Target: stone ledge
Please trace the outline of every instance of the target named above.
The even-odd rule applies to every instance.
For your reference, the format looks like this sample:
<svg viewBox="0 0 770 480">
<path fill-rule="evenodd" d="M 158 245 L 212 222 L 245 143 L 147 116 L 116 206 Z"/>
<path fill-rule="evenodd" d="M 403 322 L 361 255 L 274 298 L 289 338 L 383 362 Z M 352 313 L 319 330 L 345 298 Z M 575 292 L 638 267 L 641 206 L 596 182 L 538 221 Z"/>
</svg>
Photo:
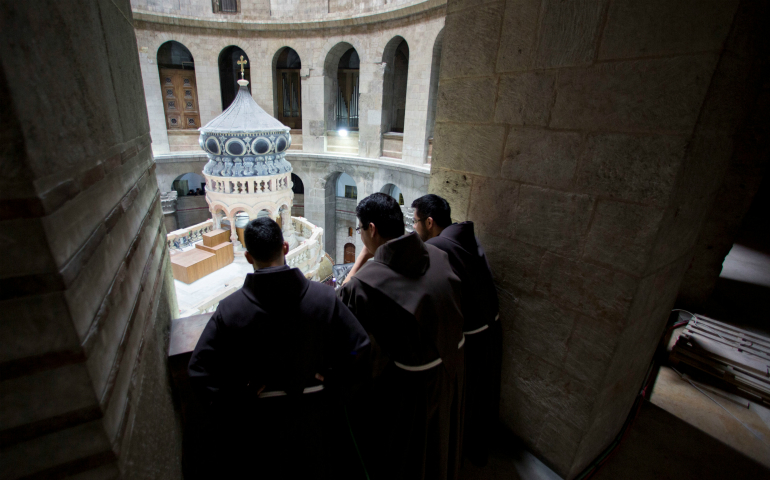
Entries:
<svg viewBox="0 0 770 480">
<path fill-rule="evenodd" d="M 325 20 L 313 20 L 292 22 L 280 21 L 249 20 L 241 21 L 226 19 L 204 19 L 192 17 L 157 13 L 132 9 L 135 27 L 138 28 L 137 22 L 143 22 L 187 27 L 245 31 L 301 31 L 321 29 L 333 29 L 378 23 L 409 17 L 423 13 L 446 8 L 447 0 L 427 0 L 419 4 L 377 13 L 363 14 L 350 17 Z"/>
<path fill-rule="evenodd" d="M 286 151 L 286 159 L 290 161 L 294 160 L 305 161 L 317 161 L 330 163 L 334 162 L 373 167 L 383 168 L 430 177 L 430 165 L 411 165 L 400 162 L 354 156 L 317 153 Z M 207 154 L 201 151 L 199 152 L 189 151 L 191 152 L 176 152 L 157 154 L 154 156 L 156 163 L 166 164 L 171 163 L 183 163 L 193 161 L 207 161 Z"/>
</svg>

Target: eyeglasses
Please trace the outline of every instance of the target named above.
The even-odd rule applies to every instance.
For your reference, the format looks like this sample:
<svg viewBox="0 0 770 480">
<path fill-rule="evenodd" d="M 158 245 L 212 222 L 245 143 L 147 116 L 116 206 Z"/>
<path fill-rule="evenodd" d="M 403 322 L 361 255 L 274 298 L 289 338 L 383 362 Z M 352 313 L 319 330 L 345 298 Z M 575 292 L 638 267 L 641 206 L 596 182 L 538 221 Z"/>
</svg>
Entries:
<svg viewBox="0 0 770 480">
<path fill-rule="evenodd" d="M 367 228 L 363 227 L 365 226 L 360 225 L 355 229 L 356 233 L 359 233 L 361 229 L 366 230 Z"/>
<path fill-rule="evenodd" d="M 413 224 L 416 224 L 422 222 L 426 220 L 425 218 L 421 219 L 419 219 L 413 218 L 412 221 Z"/>
</svg>

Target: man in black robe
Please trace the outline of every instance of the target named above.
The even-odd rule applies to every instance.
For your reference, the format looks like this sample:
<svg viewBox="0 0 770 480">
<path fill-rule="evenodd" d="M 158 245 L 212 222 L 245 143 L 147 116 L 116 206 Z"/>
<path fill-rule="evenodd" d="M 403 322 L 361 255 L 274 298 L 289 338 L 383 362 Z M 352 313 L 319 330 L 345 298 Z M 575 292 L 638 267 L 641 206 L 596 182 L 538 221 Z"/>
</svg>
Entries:
<svg viewBox="0 0 770 480">
<path fill-rule="evenodd" d="M 353 315 L 337 297 L 331 287 L 307 280 L 301 271 L 284 265 L 289 243 L 284 242 L 280 227 L 268 217 L 250 221 L 244 232 L 247 260 L 255 267 L 255 273 L 247 275 L 243 288 L 222 301 L 202 333 L 189 364 L 190 383 L 201 401 L 209 408 L 214 424 L 211 435 L 213 473 L 220 478 L 350 478 L 336 457 L 350 440 L 341 407 L 335 410 L 331 396 L 336 386 L 351 379 L 362 351 L 368 349 L 369 337 Z"/>
<path fill-rule="evenodd" d="M 498 315 L 499 303 L 490 268 L 483 249 L 475 236 L 473 222 L 451 223 L 451 207 L 442 197 L 430 194 L 419 198 L 412 203 L 414 210 L 414 229 L 426 243 L 437 247 L 447 253 L 453 269 L 461 281 L 462 289 L 465 344 L 466 377 L 465 416 L 463 449 L 466 456 L 476 465 L 483 466 L 487 464 L 489 447 L 499 415 L 499 407 L 502 343 L 502 331 Z"/>
<path fill-rule="evenodd" d="M 376 193 L 360 201 L 356 211 L 364 248 L 339 291 L 340 296 L 372 337 L 373 379 L 371 386 L 351 407 L 352 425 L 371 479 L 400 480 L 457 478 L 459 459 L 461 394 L 464 365 L 463 354 L 463 321 L 460 309 L 459 280 L 453 273 L 446 254 L 437 248 L 424 244 L 416 234 L 404 235 L 404 220 L 400 207 L 392 197 L 382 193 Z"/>
</svg>

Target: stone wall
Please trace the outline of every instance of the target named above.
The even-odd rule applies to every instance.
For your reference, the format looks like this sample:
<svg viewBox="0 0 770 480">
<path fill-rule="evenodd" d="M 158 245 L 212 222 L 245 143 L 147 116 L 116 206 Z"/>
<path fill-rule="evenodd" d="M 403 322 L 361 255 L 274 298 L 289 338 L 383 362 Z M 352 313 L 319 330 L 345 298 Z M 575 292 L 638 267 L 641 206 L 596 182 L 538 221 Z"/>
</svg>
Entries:
<svg viewBox="0 0 770 480">
<path fill-rule="evenodd" d="M 705 219 L 731 160 L 734 136 L 758 90 L 751 73 L 756 59 L 750 44 L 758 39 L 761 22 L 749 22 L 758 1 L 517 0 L 489 1 L 450 0 L 443 38 L 437 117 L 430 190 L 449 199 L 456 220 L 473 219 L 491 262 L 499 292 L 505 337 L 501 414 L 503 422 L 563 477 L 573 478 L 612 441 L 621 427 L 640 388 Z"/>
<path fill-rule="evenodd" d="M 360 105 L 359 156 L 378 159 L 382 152 L 381 124 L 384 72 L 383 57 L 386 45 L 396 36 L 404 37 L 409 47 L 409 68 L 406 99 L 406 116 L 404 128 L 403 163 L 422 165 L 426 162 L 429 101 L 431 70 L 437 67 L 433 57 L 435 41 L 444 24 L 444 8 L 441 2 L 425 2 L 418 13 L 410 14 L 408 8 L 399 10 L 392 15 L 373 20 L 359 19 L 360 26 L 346 20 L 343 24 L 326 27 L 322 24 L 309 28 L 292 22 L 273 26 L 252 22 L 225 24 L 211 20 L 188 20 L 162 15 L 145 15 L 138 11 L 135 26 L 153 143 L 155 153 L 168 152 L 170 147 L 161 97 L 156 56 L 159 47 L 168 40 L 176 40 L 188 48 L 194 57 L 201 121 L 204 125 L 222 112 L 217 58 L 223 49 L 235 44 L 246 52 L 251 62 L 252 95 L 259 105 L 269 113 L 274 114 L 274 84 L 273 65 L 276 54 L 284 47 L 289 46 L 299 54 L 301 60 L 302 134 L 301 143 L 305 152 L 322 153 L 326 151 L 326 133 L 328 125 L 325 114 L 334 98 L 331 86 L 336 75 L 336 64 L 328 59 L 345 52 L 339 44 L 348 44 L 356 49 L 361 60 L 360 81 Z M 176 137 L 171 143 L 177 146 Z M 335 68 L 325 68 L 328 63 Z"/>
<path fill-rule="evenodd" d="M 3 478 L 124 477 L 180 478 L 180 437 L 173 410 L 165 364 L 168 326 L 176 307 L 152 152 L 129 0 L 76 1 L 64 10 L 56 1 L 4 2 L 0 8 L 4 28 L 0 29 L 0 104 L 4 110 L 0 120 L 2 180 L 0 217 L 7 259 L 0 271 L 3 319 L 0 323 L 0 430 L 4 439 L 0 455 L 0 474 Z"/>
<path fill-rule="evenodd" d="M 140 11 L 200 18 L 217 18 L 230 17 L 238 19 L 265 20 L 275 19 L 312 20 L 331 18 L 343 18 L 359 14 L 381 12 L 386 12 L 425 2 L 422 0 L 238 0 L 239 12 L 236 14 L 214 13 L 211 0 L 131 0 L 132 8 Z"/>
</svg>

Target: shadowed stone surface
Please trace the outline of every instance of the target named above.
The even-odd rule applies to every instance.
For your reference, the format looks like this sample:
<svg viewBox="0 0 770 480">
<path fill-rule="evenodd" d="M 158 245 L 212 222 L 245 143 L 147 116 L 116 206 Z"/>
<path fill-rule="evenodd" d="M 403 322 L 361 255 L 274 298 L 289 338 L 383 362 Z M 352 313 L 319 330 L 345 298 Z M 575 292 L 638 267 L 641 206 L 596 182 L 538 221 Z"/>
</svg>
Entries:
<svg viewBox="0 0 770 480">
<path fill-rule="evenodd" d="M 579 133 L 565 132 L 554 132 L 545 130 L 512 128 L 507 139 L 502 167 L 502 176 L 508 178 L 526 183 L 559 188 L 567 188 L 572 184 L 579 155 L 582 144 L 582 137 Z"/>
<path fill-rule="evenodd" d="M 515 238 L 523 242 L 543 247 L 551 251 L 574 255 L 580 251 L 587 231 L 593 207 L 593 200 L 587 195 L 568 193 L 531 186 L 523 185 L 520 190 L 517 212 L 517 227 L 515 233 Z"/>
<path fill-rule="evenodd" d="M 437 123 L 434 142 L 433 161 L 442 168 L 456 170 L 486 176 L 495 177 L 499 175 L 502 156 L 505 140 L 505 128 L 500 126 L 461 125 L 457 124 Z"/>
<path fill-rule="evenodd" d="M 686 53 L 693 51 L 715 51 L 721 47 L 729 31 L 729 27 L 739 1 L 735 0 L 649 0 L 642 2 L 631 0 L 615 0 L 610 5 L 599 53 L 600 60 Z"/>
<path fill-rule="evenodd" d="M 443 82 L 444 87 L 438 96 L 437 121 L 458 121 L 486 123 L 493 114 L 495 106 L 496 86 L 495 78 L 490 77 L 476 78 L 449 80 Z"/>
<path fill-rule="evenodd" d="M 575 0 L 567 2 L 559 0 L 545 0 L 540 14 L 539 43 L 534 64 L 535 68 L 549 68 L 591 64 L 595 56 L 596 42 L 601 24 L 603 12 L 609 0 Z"/>
<path fill-rule="evenodd" d="M 547 125 L 550 109 L 553 99 L 556 76 L 554 72 L 547 72 L 537 71 L 501 77 L 497 105 L 495 115 L 495 121 L 515 125 L 538 125 L 543 126 Z"/>
<path fill-rule="evenodd" d="M 553 108 L 550 126 L 556 128 L 620 131 L 639 131 L 660 130 L 690 134 L 696 120 L 717 59 L 716 55 L 705 54 L 678 58 L 638 60 L 608 64 L 600 64 L 585 68 L 567 69 L 561 71 L 558 79 L 556 101 Z"/>
<path fill-rule="evenodd" d="M 629 201 L 665 206 L 668 202 L 668 195 L 673 188 L 676 176 L 683 158 L 686 141 L 684 137 L 664 136 L 635 136 L 620 134 L 590 135 L 576 172 L 576 185 L 583 192 Z"/>
<path fill-rule="evenodd" d="M 583 258 L 611 265 L 627 272 L 638 275 L 643 274 L 663 214 L 663 210 L 651 207 L 624 204 L 603 200 L 598 202 L 592 226 L 587 238 Z"/>
</svg>

